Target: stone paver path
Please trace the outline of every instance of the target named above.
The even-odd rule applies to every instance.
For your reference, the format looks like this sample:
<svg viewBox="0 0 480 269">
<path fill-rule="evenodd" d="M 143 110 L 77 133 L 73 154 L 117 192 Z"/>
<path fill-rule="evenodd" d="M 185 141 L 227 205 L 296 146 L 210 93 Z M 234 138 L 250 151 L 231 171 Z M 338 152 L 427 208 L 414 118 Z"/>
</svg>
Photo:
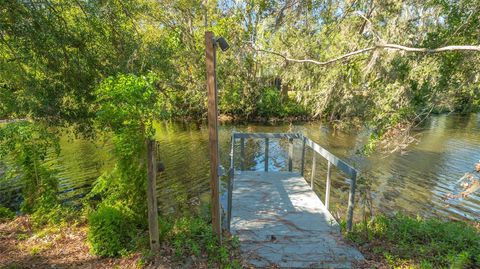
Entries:
<svg viewBox="0 0 480 269">
<path fill-rule="evenodd" d="M 344 242 L 340 232 L 339 225 L 307 183 L 304 178 L 297 173 L 287 172 L 272 172 L 236 171 L 233 192 L 231 231 L 239 237 L 242 253 L 254 266 L 261 267 L 277 266 L 281 268 L 351 268 L 354 261 L 362 261 L 363 257 L 359 251 Z"/>
</svg>

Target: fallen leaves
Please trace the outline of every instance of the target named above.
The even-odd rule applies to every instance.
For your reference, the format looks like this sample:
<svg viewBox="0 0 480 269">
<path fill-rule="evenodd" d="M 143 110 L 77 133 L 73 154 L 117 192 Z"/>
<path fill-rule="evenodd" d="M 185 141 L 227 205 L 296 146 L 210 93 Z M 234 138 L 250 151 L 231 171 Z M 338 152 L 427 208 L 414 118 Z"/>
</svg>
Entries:
<svg viewBox="0 0 480 269">
<path fill-rule="evenodd" d="M 114 259 L 109 259 L 97 257 L 90 254 L 86 239 L 86 226 L 65 225 L 54 227 L 50 227 L 37 231 L 33 231 L 29 217 L 24 216 L 20 216 L 9 222 L 0 224 L 0 268 L 98 268 L 110 268 L 114 267 L 123 268 L 137 268 L 142 255 L 136 255 Z"/>
</svg>

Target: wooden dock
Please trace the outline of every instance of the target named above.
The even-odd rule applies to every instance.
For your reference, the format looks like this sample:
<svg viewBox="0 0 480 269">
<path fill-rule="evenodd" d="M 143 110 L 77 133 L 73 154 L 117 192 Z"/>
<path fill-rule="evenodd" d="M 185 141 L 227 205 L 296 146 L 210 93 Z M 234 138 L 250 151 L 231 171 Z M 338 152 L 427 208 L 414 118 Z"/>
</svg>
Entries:
<svg viewBox="0 0 480 269">
<path fill-rule="evenodd" d="M 301 134 L 280 134 L 234 133 L 232 137 L 231 168 L 229 172 L 228 198 L 226 222 L 226 228 L 239 238 L 242 255 L 253 265 L 260 268 L 351 268 L 354 262 L 363 260 L 361 253 L 343 240 L 338 223 L 312 189 L 313 184 L 308 184 L 303 175 L 305 146 L 310 146 L 314 151 L 328 160 L 329 166 L 327 177 L 327 191 L 326 198 L 329 199 L 331 166 L 335 166 L 352 177 L 348 207 L 348 227 L 351 228 L 356 175 L 356 170 L 334 156 Z M 264 171 L 244 171 L 245 151 L 245 139 L 265 139 L 265 166 Z M 287 171 L 269 171 L 268 162 L 269 141 L 276 138 L 287 139 L 290 143 Z M 293 171 L 292 163 L 293 155 L 293 139 L 299 139 L 302 143 L 301 172 Z M 235 146 L 236 140 L 240 140 L 240 170 L 235 170 Z"/>
</svg>

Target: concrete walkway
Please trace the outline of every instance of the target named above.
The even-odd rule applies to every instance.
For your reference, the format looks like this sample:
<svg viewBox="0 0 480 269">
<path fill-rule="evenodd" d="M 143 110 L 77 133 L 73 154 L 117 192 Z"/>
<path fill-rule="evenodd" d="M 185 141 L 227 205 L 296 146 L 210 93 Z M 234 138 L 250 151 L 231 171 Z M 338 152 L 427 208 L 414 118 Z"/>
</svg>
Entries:
<svg viewBox="0 0 480 269">
<path fill-rule="evenodd" d="M 362 254 L 353 247 L 345 243 L 341 236 L 338 224 L 306 182 L 298 173 L 286 172 L 272 172 L 236 171 L 233 190 L 231 232 L 239 237 L 242 253 L 252 264 L 258 267 L 293 268 L 352 268 L 352 262 L 364 260 Z"/>
</svg>

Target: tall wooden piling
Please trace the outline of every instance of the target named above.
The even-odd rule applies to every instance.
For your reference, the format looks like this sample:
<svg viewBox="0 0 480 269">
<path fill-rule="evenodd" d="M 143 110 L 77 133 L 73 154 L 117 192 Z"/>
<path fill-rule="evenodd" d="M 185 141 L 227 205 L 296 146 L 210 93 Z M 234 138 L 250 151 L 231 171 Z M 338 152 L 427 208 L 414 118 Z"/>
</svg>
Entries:
<svg viewBox="0 0 480 269">
<path fill-rule="evenodd" d="M 210 176 L 211 198 L 211 211 L 213 231 L 216 235 L 220 243 L 221 241 L 220 205 L 219 200 L 219 178 L 218 174 L 219 164 L 218 139 L 218 119 L 217 100 L 216 77 L 216 58 L 215 37 L 213 33 L 208 30 L 205 34 L 206 58 L 207 83 L 208 107 L 208 120 L 209 140 L 210 162 Z"/>
<path fill-rule="evenodd" d="M 147 192 L 148 214 L 148 219 L 150 242 L 150 246 L 151 250 L 154 254 L 158 253 L 159 249 L 159 241 L 158 218 L 158 210 L 156 190 L 156 164 L 155 141 L 149 139 L 147 142 Z"/>
</svg>

